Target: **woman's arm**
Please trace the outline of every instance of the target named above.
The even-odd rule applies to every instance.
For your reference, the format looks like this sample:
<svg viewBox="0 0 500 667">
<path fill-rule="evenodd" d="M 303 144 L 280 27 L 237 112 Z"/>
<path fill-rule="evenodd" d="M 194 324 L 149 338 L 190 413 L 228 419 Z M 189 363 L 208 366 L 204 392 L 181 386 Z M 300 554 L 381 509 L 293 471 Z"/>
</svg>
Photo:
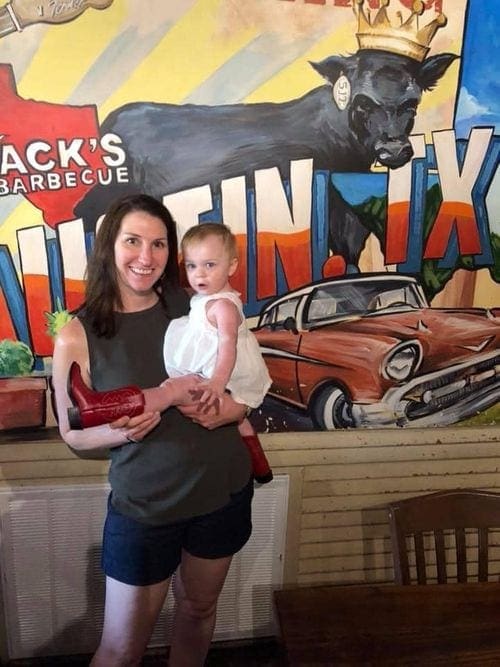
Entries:
<svg viewBox="0 0 500 667">
<path fill-rule="evenodd" d="M 160 415 L 156 412 L 148 412 L 133 418 L 123 417 L 111 424 L 88 428 L 81 430 L 72 430 L 69 425 L 67 409 L 73 405 L 67 391 L 68 376 L 70 364 L 75 360 L 80 366 L 84 381 L 91 387 L 89 372 L 89 358 L 86 335 L 79 319 L 74 318 L 60 331 L 56 339 L 53 358 L 52 380 L 58 417 L 58 425 L 61 436 L 70 447 L 78 451 L 85 451 L 111 448 L 126 443 L 129 438 L 139 441 L 159 423 Z"/>
</svg>

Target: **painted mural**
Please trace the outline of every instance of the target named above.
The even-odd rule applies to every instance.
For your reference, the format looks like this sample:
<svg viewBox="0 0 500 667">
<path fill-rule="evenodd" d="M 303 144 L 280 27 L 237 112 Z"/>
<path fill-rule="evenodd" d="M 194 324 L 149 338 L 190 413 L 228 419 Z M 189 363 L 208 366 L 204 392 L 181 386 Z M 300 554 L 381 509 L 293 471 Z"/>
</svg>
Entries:
<svg viewBox="0 0 500 667">
<path fill-rule="evenodd" d="M 499 171 L 500 94 L 493 53 L 500 45 L 500 6 L 490 0 L 176 0 L 13 1 L 0 8 L 0 363 L 0 431 L 54 425 L 49 390 L 53 337 L 83 299 L 86 259 L 102 214 L 115 195 L 142 190 L 164 201 L 176 219 L 180 236 L 191 224 L 223 220 L 238 236 L 240 264 L 232 285 L 240 292 L 273 380 L 271 390 L 252 420 L 259 431 L 497 423 L 500 417 L 500 180 Z"/>
</svg>

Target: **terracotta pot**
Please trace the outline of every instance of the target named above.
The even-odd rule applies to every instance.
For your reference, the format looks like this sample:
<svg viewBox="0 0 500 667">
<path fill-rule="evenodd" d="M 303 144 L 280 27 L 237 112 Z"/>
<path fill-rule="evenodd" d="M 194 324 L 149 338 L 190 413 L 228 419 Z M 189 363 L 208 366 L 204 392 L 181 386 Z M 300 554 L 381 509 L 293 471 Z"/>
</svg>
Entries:
<svg viewBox="0 0 500 667">
<path fill-rule="evenodd" d="M 0 430 L 29 427 L 44 426 L 46 418 L 46 396 L 47 382 L 46 377 L 24 376 L 22 377 L 0 378 Z"/>
</svg>

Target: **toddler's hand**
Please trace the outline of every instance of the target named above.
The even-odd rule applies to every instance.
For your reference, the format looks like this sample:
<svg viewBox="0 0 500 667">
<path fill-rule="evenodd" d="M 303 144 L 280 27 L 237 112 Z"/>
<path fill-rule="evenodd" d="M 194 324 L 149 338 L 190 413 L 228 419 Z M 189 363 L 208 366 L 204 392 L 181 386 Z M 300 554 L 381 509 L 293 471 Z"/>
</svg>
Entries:
<svg viewBox="0 0 500 667">
<path fill-rule="evenodd" d="M 213 381 L 202 381 L 197 389 L 197 398 L 201 410 L 207 411 L 213 408 L 217 411 L 221 408 L 225 393 L 224 388 Z"/>
</svg>

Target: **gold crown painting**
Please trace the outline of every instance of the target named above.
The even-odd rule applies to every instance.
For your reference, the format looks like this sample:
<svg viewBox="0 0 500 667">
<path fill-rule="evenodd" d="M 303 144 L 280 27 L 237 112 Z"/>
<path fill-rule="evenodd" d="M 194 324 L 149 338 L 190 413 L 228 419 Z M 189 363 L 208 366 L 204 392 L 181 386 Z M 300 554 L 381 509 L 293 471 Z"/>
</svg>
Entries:
<svg viewBox="0 0 500 667">
<path fill-rule="evenodd" d="M 366 14 L 363 5 L 365 0 L 355 0 L 353 7 L 358 19 L 358 30 L 356 34 L 360 50 L 383 50 L 406 56 L 419 62 L 423 61 L 429 50 L 429 45 L 439 28 L 447 24 L 447 18 L 441 13 L 433 20 L 425 26 L 419 29 L 419 17 L 424 11 L 425 6 L 423 0 L 414 0 L 410 16 L 404 22 L 401 12 L 396 13 L 400 25 L 393 25 L 388 16 L 386 8 L 391 0 L 382 0 L 380 8 L 371 21 L 369 10 Z"/>
</svg>

